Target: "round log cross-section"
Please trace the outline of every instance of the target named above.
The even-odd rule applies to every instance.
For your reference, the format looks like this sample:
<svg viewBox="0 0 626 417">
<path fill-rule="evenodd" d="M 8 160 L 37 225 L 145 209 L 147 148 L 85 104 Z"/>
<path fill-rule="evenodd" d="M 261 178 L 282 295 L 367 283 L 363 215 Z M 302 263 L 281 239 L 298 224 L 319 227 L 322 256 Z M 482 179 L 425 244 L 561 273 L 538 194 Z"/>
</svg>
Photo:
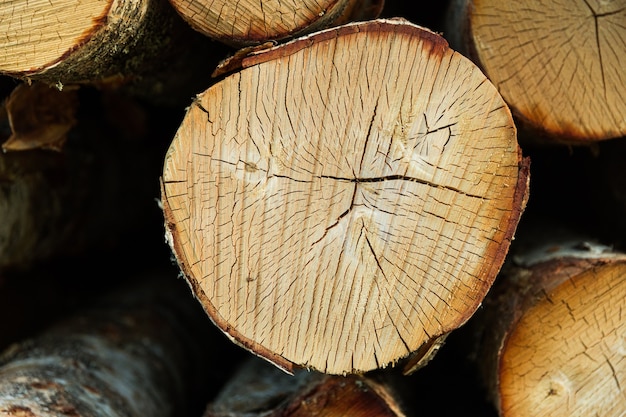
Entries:
<svg viewBox="0 0 626 417">
<path fill-rule="evenodd" d="M 579 144 L 626 135 L 626 97 L 624 90 L 626 77 L 626 0 L 607 1 L 591 0 L 524 1 L 473 0 L 454 0 L 451 15 L 451 23 L 445 32 L 451 35 L 451 42 L 456 48 L 455 37 L 460 47 L 480 65 L 516 115 L 528 125 L 559 141 Z"/>
<path fill-rule="evenodd" d="M 240 344 L 289 371 L 298 365 L 334 374 L 367 371 L 392 364 L 461 326 L 476 310 L 501 267 L 527 198 L 528 170 L 518 145 L 511 114 L 495 88 L 472 62 L 450 49 L 441 36 L 402 20 L 379 20 L 345 25 L 290 42 L 244 60 L 242 70 L 223 79 L 198 96 L 184 118 L 165 158 L 162 195 L 169 244 L 195 293 L 215 323 Z"/>
</svg>

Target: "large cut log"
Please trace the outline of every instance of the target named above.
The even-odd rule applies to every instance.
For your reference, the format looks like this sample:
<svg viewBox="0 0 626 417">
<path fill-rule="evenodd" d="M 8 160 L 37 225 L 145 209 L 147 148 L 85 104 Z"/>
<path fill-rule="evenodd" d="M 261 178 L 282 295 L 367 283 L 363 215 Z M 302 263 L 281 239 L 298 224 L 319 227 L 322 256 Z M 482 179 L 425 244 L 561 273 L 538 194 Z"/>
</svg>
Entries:
<svg viewBox="0 0 626 417">
<path fill-rule="evenodd" d="M 626 98 L 624 94 L 626 58 L 626 1 L 539 1 L 453 0 L 445 32 L 453 47 L 471 57 L 486 73 L 524 126 L 546 134 L 542 141 L 580 143 L 626 136 Z"/>
<path fill-rule="evenodd" d="M 244 70 L 230 75 L 197 97 L 188 111 L 166 155 L 162 180 L 162 198 L 168 241 L 193 290 L 215 323 L 237 342 L 288 371 L 300 366 L 335 374 L 365 371 L 387 366 L 416 351 L 426 356 L 442 337 L 463 324 L 476 310 L 500 269 L 525 203 L 529 174 L 519 148 L 511 115 L 498 93 L 475 65 L 449 48 L 443 37 L 402 20 L 378 20 L 336 27 L 276 47 L 243 60 Z"/>
<path fill-rule="evenodd" d="M 0 153 L 0 271 L 9 268 L 28 268 L 39 262 L 61 257 L 83 254 L 91 250 L 111 250 L 131 247 L 145 241 L 143 236 L 161 215 L 154 199 L 158 197 L 159 190 L 157 181 L 161 168 L 161 157 L 165 141 L 152 130 L 150 123 L 153 119 L 146 108 L 123 96 L 67 89 L 61 92 L 42 83 L 20 83 L 0 108 L 0 141 L 4 152 Z M 155 124 L 154 129 L 162 129 L 165 124 Z"/>
<path fill-rule="evenodd" d="M 286 1 L 274 0 L 267 1 L 245 0 L 234 2 L 227 0 L 168 0 L 186 22 L 198 32 L 229 45 L 238 46 L 252 45 L 272 41 L 279 41 L 356 20 L 362 20 L 378 17 L 384 5 L 384 0 L 290 0 Z"/>
<path fill-rule="evenodd" d="M 569 234 L 555 233 L 550 236 L 537 233 L 534 238 L 511 252 L 512 257 L 484 302 L 484 309 L 473 317 L 467 328 L 478 341 L 475 358 L 494 404 L 498 409 L 501 417 L 564 416 L 570 417 L 599 415 L 610 417 L 622 417 L 626 406 L 626 364 L 624 357 L 626 350 L 626 321 L 623 315 L 626 310 L 626 255 L 594 241 Z"/>
<path fill-rule="evenodd" d="M 315 372 L 300 370 L 293 377 L 257 358 L 247 360 L 233 376 L 207 408 L 204 417 L 279 417 L 284 416 L 299 417 L 315 416 L 334 417 L 348 416 L 359 417 L 398 417 L 405 416 L 405 411 L 401 405 L 403 401 L 391 385 L 379 379 L 354 375 L 346 376 L 326 375 Z"/>
<path fill-rule="evenodd" d="M 0 31 L 3 35 L 0 41 L 0 73 L 24 80 L 37 80 L 60 88 L 74 84 L 88 84 L 106 88 L 124 87 L 125 91 L 167 105 L 188 104 L 191 97 L 209 85 L 208 71 L 222 59 L 226 49 L 189 28 L 166 0 L 87 0 L 58 0 L 54 2 L 19 0 L 0 3 Z"/>
<path fill-rule="evenodd" d="M 194 302 L 187 285 L 173 275 L 147 271 L 107 294 L 91 300 L 90 306 L 75 311 L 39 335 L 12 345 L 0 355 L 0 416 L 54 417 L 58 416 L 127 417 L 176 417 L 190 415 L 200 415 L 210 397 L 206 390 L 215 388 L 208 364 L 216 344 L 207 336 L 206 329 L 212 327 L 202 309 Z"/>
</svg>

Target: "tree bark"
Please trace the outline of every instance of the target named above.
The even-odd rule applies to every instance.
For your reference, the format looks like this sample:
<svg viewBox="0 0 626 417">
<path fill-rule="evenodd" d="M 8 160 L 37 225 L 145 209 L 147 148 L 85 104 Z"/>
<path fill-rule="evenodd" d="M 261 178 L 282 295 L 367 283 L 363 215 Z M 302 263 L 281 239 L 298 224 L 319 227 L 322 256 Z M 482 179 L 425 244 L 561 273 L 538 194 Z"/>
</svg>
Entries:
<svg viewBox="0 0 626 417">
<path fill-rule="evenodd" d="M 626 135 L 626 97 L 622 93 L 625 80 L 623 70 L 626 66 L 626 29 L 623 24 L 626 17 L 626 1 L 603 2 L 591 1 L 545 1 L 532 3 L 521 1 L 516 2 L 455 0 L 451 5 L 445 32 L 454 47 L 473 59 L 496 86 L 522 125 L 541 135 L 539 142 L 581 144 Z"/>
<path fill-rule="evenodd" d="M 162 180 L 162 197 L 168 241 L 194 292 L 216 324 L 235 341 L 288 371 L 301 366 L 332 374 L 357 373 L 388 366 L 436 342 L 461 325 L 474 313 L 499 271 L 527 199 L 528 165 L 522 158 L 510 112 L 494 88 L 474 64 L 449 48 L 443 37 L 402 20 L 379 20 L 345 25 L 317 33 L 245 58 L 242 71 L 232 74 L 199 95 L 187 113 L 167 153 Z"/>
<path fill-rule="evenodd" d="M 56 258 L 79 255 L 91 250 L 110 250 L 143 241 L 143 234 L 161 215 L 155 200 L 158 196 L 159 157 L 164 147 L 150 125 L 152 117 L 147 115 L 147 109 L 126 97 L 95 92 L 58 91 L 41 83 L 18 85 L 2 108 L 5 117 L 0 117 L 0 140 L 4 151 L 0 154 L 0 271 L 12 268 L 30 268 L 36 263 Z"/>
<path fill-rule="evenodd" d="M 473 317 L 468 331 L 478 340 L 475 358 L 492 399 L 501 417 L 530 416 L 621 416 L 626 408 L 626 368 L 624 357 L 626 326 L 621 313 L 626 310 L 626 255 L 596 242 L 567 233 L 556 232 L 549 235 L 544 228 L 545 235 L 536 233 L 533 238 L 511 251 L 512 259 L 503 270 L 502 274 L 485 300 L 484 309 Z"/>
<path fill-rule="evenodd" d="M 15 344 L 6 349 L 0 357 L 0 416 L 13 416 L 50 417 L 62 415 L 74 416 L 177 417 L 201 413 L 208 397 L 201 398 L 203 402 L 198 402 L 200 394 L 205 395 L 209 373 L 207 365 L 214 343 L 204 336 L 211 328 L 210 323 L 201 308 L 194 304 L 187 286 L 175 277 L 159 272 L 146 272 L 145 276 L 139 275 L 106 295 L 95 298 L 90 307 L 74 312 L 38 336 Z"/>
<path fill-rule="evenodd" d="M 38 2 L 20 0 L 0 3 L 0 32 L 4 34 L 0 42 L 0 72 L 22 80 L 39 81 L 62 88 L 78 84 L 113 89 L 119 88 L 138 97 L 166 105 L 188 105 L 191 98 L 210 84 L 210 71 L 226 53 L 227 49 L 190 29 L 166 0 L 106 0 Z"/>
<path fill-rule="evenodd" d="M 293 376 L 287 374 L 257 358 L 247 360 L 209 405 L 203 417 L 252 417 L 313 416 L 337 417 L 342 416 L 365 417 L 373 416 L 386 417 L 400 417 L 405 415 L 393 388 L 370 377 L 350 375 L 345 377 L 320 374 L 316 372 L 300 371 Z"/>
<path fill-rule="evenodd" d="M 384 5 L 384 0 L 327 0 L 321 1 L 301 0 L 279 1 L 274 0 L 261 2 L 250 0 L 245 0 L 234 3 L 227 0 L 214 1 L 206 0 L 170 0 L 171 4 L 188 24 L 197 31 L 228 45 L 239 47 L 260 44 L 270 41 L 282 41 L 319 30 L 356 20 L 363 20 L 378 17 Z"/>
</svg>

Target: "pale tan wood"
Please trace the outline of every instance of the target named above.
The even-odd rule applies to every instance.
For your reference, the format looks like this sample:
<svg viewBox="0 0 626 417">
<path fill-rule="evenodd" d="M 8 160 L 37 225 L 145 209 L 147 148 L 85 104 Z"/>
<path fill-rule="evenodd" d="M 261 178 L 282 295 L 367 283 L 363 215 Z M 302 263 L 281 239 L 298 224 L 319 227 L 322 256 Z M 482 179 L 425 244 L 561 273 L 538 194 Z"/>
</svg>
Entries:
<svg viewBox="0 0 626 417">
<path fill-rule="evenodd" d="M 625 386 L 626 382 L 626 322 L 622 314 L 626 309 L 626 255 L 593 241 L 565 235 L 537 241 L 514 255 L 515 263 L 506 269 L 486 300 L 481 315 L 474 316 L 481 321 L 471 325 L 472 330 L 481 329 L 482 337 L 477 357 L 494 402 L 502 417 L 563 416 L 622 416 L 626 406 Z"/>
<path fill-rule="evenodd" d="M 26 81 L 42 81 L 59 89 L 76 84 L 87 84 L 105 88 L 123 88 L 128 92 L 154 101 L 158 104 L 176 105 L 183 101 L 186 106 L 193 95 L 208 85 L 210 69 L 223 57 L 224 52 L 188 26 L 173 9 L 167 0 L 12 0 L 0 2 L 0 73 Z"/>
<path fill-rule="evenodd" d="M 623 89 L 626 84 L 626 1 L 575 0 L 539 1 L 458 0 L 453 2 L 446 34 L 451 40 L 452 45 L 470 56 L 479 64 L 521 121 L 548 134 L 550 139 L 576 143 L 626 136 L 626 96 Z"/>
<path fill-rule="evenodd" d="M 170 2 L 182 17 L 196 30 L 210 37 L 232 45 L 240 46 L 257 44 L 269 41 L 277 41 L 295 37 L 331 26 L 335 26 L 351 21 L 378 17 L 384 5 L 384 0 L 244 0 L 234 2 L 227 0 L 170 0 Z"/>
<path fill-rule="evenodd" d="M 292 376 L 285 373 L 258 358 L 249 358 L 236 372 L 207 407 L 204 417 L 306 417 L 310 416 L 331 417 L 351 416 L 356 417 L 404 417 L 406 410 L 400 405 L 404 400 L 389 381 L 369 376 L 346 376 L 326 375 L 315 372 L 301 370 Z"/>
<path fill-rule="evenodd" d="M 511 115 L 498 93 L 475 65 L 449 48 L 441 36 L 402 20 L 378 20 L 347 25 L 315 34 L 244 59 L 244 70 L 229 76 L 199 95 L 188 111 L 168 151 L 164 165 L 162 197 L 169 243 L 194 291 L 215 323 L 236 341 L 288 371 L 300 365 L 333 374 L 365 371 L 391 365 L 463 324 L 477 308 L 501 266 L 525 203 L 529 174 L 521 156 Z"/>
</svg>

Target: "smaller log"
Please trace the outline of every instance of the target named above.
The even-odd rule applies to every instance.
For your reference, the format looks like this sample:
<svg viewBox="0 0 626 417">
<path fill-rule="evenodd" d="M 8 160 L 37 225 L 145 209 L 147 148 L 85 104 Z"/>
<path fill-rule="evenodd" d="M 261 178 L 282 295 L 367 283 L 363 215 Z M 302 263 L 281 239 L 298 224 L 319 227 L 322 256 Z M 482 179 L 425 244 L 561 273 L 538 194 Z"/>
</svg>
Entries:
<svg viewBox="0 0 626 417">
<path fill-rule="evenodd" d="M 251 358 L 245 362 L 207 408 L 204 417 L 299 417 L 314 416 L 337 417 L 343 416 L 364 417 L 400 417 L 405 415 L 401 406 L 401 402 L 393 388 L 386 384 L 369 377 L 351 375 L 346 377 L 329 375 L 301 370 L 292 375 L 288 375 L 259 358 Z"/>
<path fill-rule="evenodd" d="M 215 343 L 205 336 L 210 323 L 201 309 L 196 308 L 187 286 L 173 275 L 148 272 L 94 300 L 89 308 L 78 310 L 37 336 L 10 346 L 0 355 L 0 416 L 54 417 L 59 415 L 105 417 L 177 417 L 200 413 L 209 397 L 205 391 L 210 380 L 207 364 Z"/>
<path fill-rule="evenodd" d="M 622 315 L 626 308 L 626 253 L 617 252 L 604 245 L 566 233 L 558 233 L 546 238 L 539 234 L 510 252 L 514 254 L 485 300 L 483 309 L 472 318 L 469 328 L 477 341 L 475 361 L 479 367 L 492 401 L 502 417 L 563 416 L 582 416 L 598 415 L 614 417 L 622 416 L 626 406 L 626 363 L 624 359 L 626 335 L 626 322 Z"/>
<path fill-rule="evenodd" d="M 270 41 L 280 41 L 357 20 L 366 20 L 378 17 L 384 5 L 384 0 L 323 0 L 267 1 L 245 0 L 234 2 L 227 0 L 170 0 L 171 4 L 188 24 L 197 31 L 205 35 L 228 45 L 239 47 L 261 44 Z"/>
<path fill-rule="evenodd" d="M 226 48 L 193 31 L 172 8 L 167 0 L 105 0 L 61 0 L 53 2 L 18 1 L 0 2 L 0 33 L 4 34 L 0 42 L 0 73 L 28 82 L 39 81 L 62 89 L 76 84 L 123 90 L 143 99 L 166 105 L 187 105 L 193 95 L 208 85 L 210 71 L 226 53 Z"/>
<path fill-rule="evenodd" d="M 452 46 L 474 60 L 496 86 L 522 126 L 542 135 L 541 142 L 555 143 L 582 144 L 626 135 L 626 99 L 624 93 L 624 69 L 626 65 L 626 1 L 599 2 L 583 1 L 572 2 L 534 1 L 499 1 L 453 0 L 445 24 L 445 33 Z"/>
</svg>

